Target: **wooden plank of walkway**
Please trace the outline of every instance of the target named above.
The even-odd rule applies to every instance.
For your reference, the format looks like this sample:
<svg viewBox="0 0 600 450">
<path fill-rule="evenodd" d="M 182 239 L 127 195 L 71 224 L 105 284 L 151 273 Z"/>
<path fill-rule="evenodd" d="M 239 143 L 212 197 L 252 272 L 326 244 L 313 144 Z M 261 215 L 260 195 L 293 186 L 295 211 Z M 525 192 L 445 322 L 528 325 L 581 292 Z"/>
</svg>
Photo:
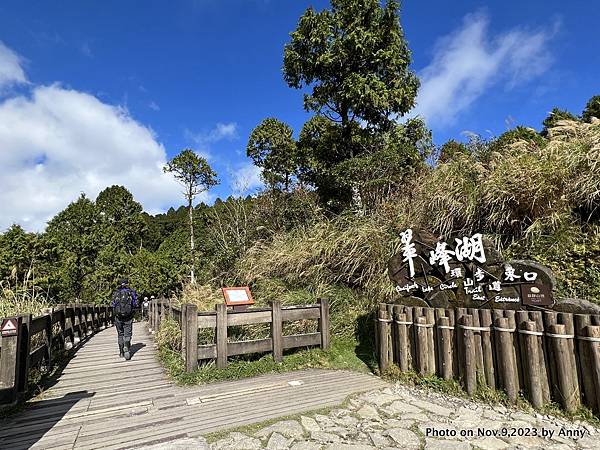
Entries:
<svg viewBox="0 0 600 450">
<path fill-rule="evenodd" d="M 116 333 L 114 328 L 101 331 L 82 346 L 65 368 L 55 384 L 44 395 L 43 399 L 30 402 L 26 411 L 0 423 L 0 440 L 2 448 L 85 449 L 110 449 L 133 448 L 166 442 L 185 437 L 193 437 L 206 433 L 340 404 L 351 394 L 381 388 L 388 385 L 373 375 L 342 371 L 310 370 L 268 375 L 232 382 L 222 382 L 204 386 L 182 387 L 171 384 L 157 359 L 156 350 L 151 337 L 142 324 L 136 323 L 134 327 L 134 354 L 131 361 L 125 361 L 117 356 Z"/>
</svg>

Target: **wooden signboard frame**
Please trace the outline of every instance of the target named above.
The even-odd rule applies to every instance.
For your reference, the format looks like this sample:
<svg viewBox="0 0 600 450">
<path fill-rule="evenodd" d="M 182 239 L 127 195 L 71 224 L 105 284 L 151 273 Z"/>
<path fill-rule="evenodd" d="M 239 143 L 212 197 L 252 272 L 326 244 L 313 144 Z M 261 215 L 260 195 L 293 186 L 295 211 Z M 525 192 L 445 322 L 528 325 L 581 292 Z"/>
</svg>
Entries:
<svg viewBox="0 0 600 450">
<path fill-rule="evenodd" d="M 242 287 L 231 287 L 221 288 L 224 296 L 226 305 L 233 307 L 234 311 L 239 310 L 245 310 L 250 305 L 254 305 L 254 301 L 251 293 L 249 287 L 246 286 Z M 236 300 L 234 292 L 240 292 L 240 290 L 244 292 L 247 299 L 242 301 Z"/>
</svg>

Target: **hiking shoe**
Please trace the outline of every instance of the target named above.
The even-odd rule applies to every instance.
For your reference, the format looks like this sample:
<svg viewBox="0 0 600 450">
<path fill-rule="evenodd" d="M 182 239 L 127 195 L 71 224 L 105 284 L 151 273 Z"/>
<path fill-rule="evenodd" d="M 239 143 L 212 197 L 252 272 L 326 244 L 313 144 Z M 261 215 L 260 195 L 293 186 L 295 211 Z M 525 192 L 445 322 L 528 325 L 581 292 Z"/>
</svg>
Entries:
<svg viewBox="0 0 600 450">
<path fill-rule="evenodd" d="M 131 358 L 131 356 L 129 348 L 127 348 L 124 353 L 124 356 L 125 360 L 130 360 Z"/>
</svg>

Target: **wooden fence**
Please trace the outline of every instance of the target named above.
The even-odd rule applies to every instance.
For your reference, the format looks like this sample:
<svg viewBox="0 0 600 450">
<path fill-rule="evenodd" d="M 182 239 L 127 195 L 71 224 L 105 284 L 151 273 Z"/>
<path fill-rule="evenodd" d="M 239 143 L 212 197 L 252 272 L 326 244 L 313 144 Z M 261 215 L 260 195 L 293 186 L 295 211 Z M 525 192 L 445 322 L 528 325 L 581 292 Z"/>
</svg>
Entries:
<svg viewBox="0 0 600 450">
<path fill-rule="evenodd" d="M 412 370 L 424 376 L 436 375 L 446 379 L 458 379 L 470 396 L 481 386 L 504 390 L 510 400 L 515 402 L 520 391 L 536 408 L 554 400 L 571 412 L 583 404 L 598 413 L 600 409 L 600 316 L 539 311 L 519 311 L 483 309 L 410 307 L 401 305 L 379 304 L 376 320 L 376 343 L 381 372 L 395 363 L 401 371 Z"/>
<path fill-rule="evenodd" d="M 272 352 L 274 360 L 278 362 L 282 360 L 284 350 L 301 347 L 318 346 L 327 350 L 330 346 L 330 325 L 328 300 L 320 300 L 316 305 L 309 305 L 282 307 L 279 301 L 272 302 L 269 308 L 252 308 L 238 312 L 228 311 L 225 304 L 217 304 L 214 312 L 198 312 L 196 305 L 187 304 L 179 308 L 171 305 L 165 299 L 157 299 L 150 303 L 149 312 L 149 329 L 158 331 L 161 321 L 168 316 L 172 317 L 181 325 L 182 337 L 182 353 L 186 363 L 186 370 L 190 372 L 196 369 L 200 360 L 215 359 L 217 367 L 222 368 L 227 366 L 228 357 L 245 354 Z M 270 338 L 233 342 L 228 342 L 228 326 L 270 324 Z M 300 320 L 318 320 L 318 332 L 305 334 L 283 335 L 283 323 Z M 202 329 L 214 329 L 215 342 L 207 345 L 198 345 L 198 332 Z"/>
<path fill-rule="evenodd" d="M 35 317 L 31 315 L 23 315 L 15 317 L 17 324 L 17 332 L 15 336 L 0 337 L 0 405 L 12 404 L 17 400 L 19 395 L 26 391 L 30 369 L 42 366 L 51 367 L 56 358 L 56 351 L 63 349 L 69 349 L 89 335 L 102 328 L 111 325 L 113 321 L 113 308 L 108 306 L 78 305 L 61 305 L 47 309 L 43 315 Z"/>
</svg>

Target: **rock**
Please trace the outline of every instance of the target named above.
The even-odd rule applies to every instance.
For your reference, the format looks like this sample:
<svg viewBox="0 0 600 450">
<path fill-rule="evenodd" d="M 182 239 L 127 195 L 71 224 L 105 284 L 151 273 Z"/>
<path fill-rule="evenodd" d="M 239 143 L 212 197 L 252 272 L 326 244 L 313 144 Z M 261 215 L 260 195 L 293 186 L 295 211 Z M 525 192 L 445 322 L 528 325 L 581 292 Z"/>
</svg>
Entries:
<svg viewBox="0 0 600 450">
<path fill-rule="evenodd" d="M 421 422 L 430 420 L 428 416 L 423 413 L 409 413 L 411 414 L 406 414 L 402 416 L 403 419 L 408 420 L 412 420 L 414 421 Z"/>
<path fill-rule="evenodd" d="M 354 417 L 350 416 L 343 416 L 345 417 L 341 417 L 333 419 L 335 423 L 344 427 L 354 427 L 358 424 L 359 420 Z"/>
<path fill-rule="evenodd" d="M 552 309 L 556 311 L 579 314 L 600 314 L 600 306 L 598 305 L 582 299 L 565 298 L 563 299 L 556 299 L 556 303 Z"/>
<path fill-rule="evenodd" d="M 295 420 L 285 420 L 266 427 L 259 431 L 255 433 L 255 436 L 260 437 L 267 437 L 276 432 L 280 434 L 289 438 L 294 438 L 298 439 L 303 437 L 305 432 L 301 425 Z"/>
<path fill-rule="evenodd" d="M 383 410 L 387 413 L 391 415 L 402 415 L 408 413 L 419 413 L 422 411 L 415 406 L 409 403 L 402 401 L 395 401 L 388 406 Z"/>
<path fill-rule="evenodd" d="M 228 438 L 220 440 L 216 442 L 211 445 L 211 449 L 216 450 L 257 450 L 263 448 L 261 443 L 259 439 L 252 438 L 245 435 L 241 433 L 231 433 Z"/>
<path fill-rule="evenodd" d="M 366 402 L 373 404 L 377 406 L 382 406 L 386 404 L 397 400 L 396 396 L 389 394 L 380 393 L 376 392 L 369 395 L 364 398 Z"/>
<path fill-rule="evenodd" d="M 322 446 L 318 443 L 305 441 L 306 442 L 298 442 L 293 445 L 290 449 L 291 450 L 321 450 Z"/>
<path fill-rule="evenodd" d="M 385 434 L 395 441 L 401 448 L 406 449 L 412 449 L 416 450 L 420 449 L 421 445 L 419 437 L 413 432 L 409 430 L 403 429 L 391 429 L 386 431 Z"/>
<path fill-rule="evenodd" d="M 289 439 L 285 438 L 280 433 L 274 432 L 269 439 L 266 449 L 271 450 L 288 450 L 293 441 L 293 438 Z"/>
<path fill-rule="evenodd" d="M 309 432 L 317 431 L 321 431 L 321 429 L 318 423 L 312 418 L 304 416 L 301 416 L 300 421 L 305 430 Z"/>
<path fill-rule="evenodd" d="M 369 437 L 373 445 L 377 447 L 385 446 L 389 445 L 389 442 L 387 438 L 380 433 L 376 432 L 369 432 Z"/>
<path fill-rule="evenodd" d="M 318 423 L 319 425 L 323 427 L 328 426 L 335 426 L 335 424 L 332 419 L 327 416 L 317 414 L 313 417 Z"/>
<path fill-rule="evenodd" d="M 335 434 L 319 431 L 315 431 L 317 432 L 311 432 L 311 439 L 314 440 L 325 443 L 334 443 L 339 442 L 341 441 L 340 437 Z"/>
<path fill-rule="evenodd" d="M 439 416 L 449 417 L 452 412 L 450 409 L 444 407 L 431 402 L 420 400 L 413 400 L 411 403 L 415 406 Z"/>
<path fill-rule="evenodd" d="M 487 438 L 482 438 L 471 441 L 472 444 L 477 447 L 488 450 L 500 450 L 508 448 L 509 444 L 497 438 L 493 437 L 485 437 Z"/>
<path fill-rule="evenodd" d="M 185 438 L 176 440 L 171 442 L 154 445 L 145 447 L 142 447 L 138 450 L 188 450 L 192 449 L 197 450 L 210 450 L 210 446 L 204 438 L 199 437 L 195 438 Z"/>
<path fill-rule="evenodd" d="M 356 414 L 361 417 L 365 419 L 380 419 L 379 413 L 378 413 L 377 409 L 370 405 L 365 405 L 357 411 Z"/>
<path fill-rule="evenodd" d="M 430 439 L 426 439 L 425 450 L 470 450 L 471 448 L 470 444 L 466 442 L 446 440 Z"/>
<path fill-rule="evenodd" d="M 371 450 L 375 448 L 369 445 L 357 444 L 346 444 L 336 443 L 338 444 L 328 445 L 325 450 Z"/>
</svg>

